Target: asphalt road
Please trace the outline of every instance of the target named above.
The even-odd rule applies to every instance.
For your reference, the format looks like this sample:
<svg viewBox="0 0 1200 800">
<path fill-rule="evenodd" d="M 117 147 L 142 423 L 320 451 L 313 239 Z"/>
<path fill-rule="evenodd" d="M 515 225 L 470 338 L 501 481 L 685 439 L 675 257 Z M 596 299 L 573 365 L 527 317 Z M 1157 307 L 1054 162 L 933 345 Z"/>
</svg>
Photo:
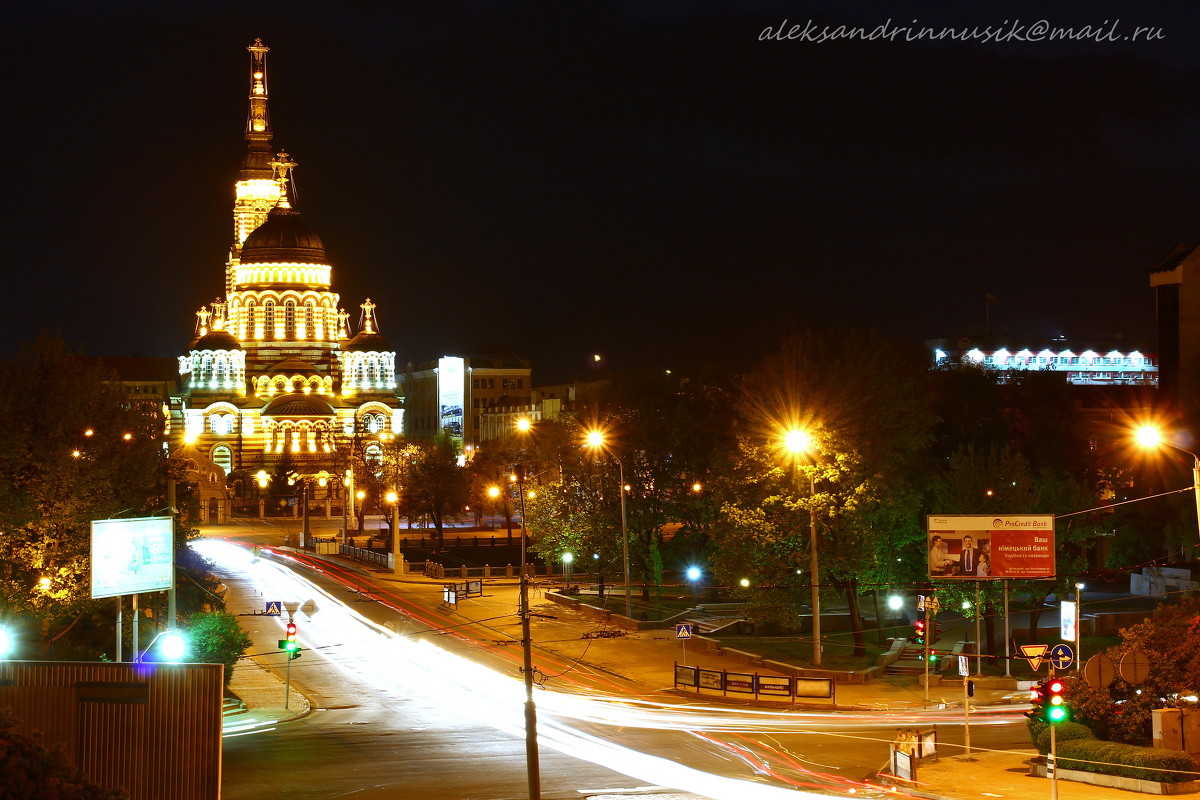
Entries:
<svg viewBox="0 0 1200 800">
<path fill-rule="evenodd" d="M 349 590 L 332 575 L 306 572 L 306 577 L 327 594 L 306 606 L 312 617 L 301 627 L 323 644 L 308 647 L 302 659 L 293 663 L 292 678 L 315 707 L 310 716 L 255 735 L 225 740 L 224 791 L 225 798 L 365 798 L 406 797 L 487 800 L 528 797 L 523 737 L 511 723 L 479 719 L 460 695 L 478 687 L 434 688 L 429 678 L 414 677 L 404 662 L 389 663 L 387 654 L 338 635 L 346 626 L 317 631 L 317 624 L 343 605 L 398 633 L 456 622 L 423 608 L 418 620 Z M 570 748 L 578 738 L 614 743 L 634 753 L 646 753 L 703 772 L 755 782 L 760 788 L 775 787 L 840 793 L 854 787 L 860 797 L 876 793 L 865 781 L 886 762 L 887 744 L 900 724 L 888 715 L 839 715 L 833 719 L 799 720 L 791 714 L 787 726 L 743 724 L 727 728 L 707 714 L 674 705 L 657 725 L 579 719 L 543 710 L 538 726 L 548 742 L 563 732 Z M 639 769 L 602 752 L 591 760 L 564 755 L 544 744 L 540 754 L 543 794 L 547 800 L 600 796 L 645 788 L 648 781 L 623 774 L 621 769 L 638 775 Z M 972 727 L 973 746 L 1001 748 L 1027 745 L 1023 725 Z M 227 574 L 231 607 L 261 608 L 264 593 L 290 590 L 265 588 L 248 575 Z M 260 653 L 275 651 L 280 624 L 272 617 L 243 617 Z M 947 743 L 962 742 L 961 716 L 949 713 L 929 716 L 939 722 L 939 739 Z M 511 677 L 512 653 L 492 649 L 475 654 Z"/>
</svg>

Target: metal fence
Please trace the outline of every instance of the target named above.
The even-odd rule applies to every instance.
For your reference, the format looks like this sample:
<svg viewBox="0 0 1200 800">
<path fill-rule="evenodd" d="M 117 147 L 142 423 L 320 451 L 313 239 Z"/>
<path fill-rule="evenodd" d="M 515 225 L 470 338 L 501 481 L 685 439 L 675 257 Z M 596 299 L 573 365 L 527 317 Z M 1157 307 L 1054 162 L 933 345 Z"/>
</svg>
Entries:
<svg viewBox="0 0 1200 800">
<path fill-rule="evenodd" d="M 386 569 L 388 568 L 388 553 L 365 549 L 342 544 L 339 551 L 340 555 L 359 561 Z"/>
</svg>

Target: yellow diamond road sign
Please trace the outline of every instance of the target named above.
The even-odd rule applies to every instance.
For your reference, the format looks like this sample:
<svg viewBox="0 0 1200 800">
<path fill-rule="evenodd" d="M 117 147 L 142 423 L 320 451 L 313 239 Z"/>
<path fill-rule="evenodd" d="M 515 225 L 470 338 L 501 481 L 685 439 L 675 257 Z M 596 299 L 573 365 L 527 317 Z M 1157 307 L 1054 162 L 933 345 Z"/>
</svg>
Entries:
<svg viewBox="0 0 1200 800">
<path fill-rule="evenodd" d="M 1032 670 L 1037 671 L 1050 647 L 1045 644 L 1029 644 L 1020 646 L 1021 657 L 1026 659 L 1029 663 Z"/>
</svg>

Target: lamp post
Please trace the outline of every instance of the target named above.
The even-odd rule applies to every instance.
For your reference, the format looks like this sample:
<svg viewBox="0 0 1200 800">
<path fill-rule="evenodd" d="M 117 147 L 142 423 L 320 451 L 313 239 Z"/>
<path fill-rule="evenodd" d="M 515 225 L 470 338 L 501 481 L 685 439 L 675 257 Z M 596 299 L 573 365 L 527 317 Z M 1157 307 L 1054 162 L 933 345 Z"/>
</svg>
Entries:
<svg viewBox="0 0 1200 800">
<path fill-rule="evenodd" d="M 520 589 L 519 609 L 521 619 L 523 662 L 523 673 L 526 693 L 525 710 L 526 744 L 528 789 L 530 800 L 540 800 L 540 772 L 536 726 L 536 708 L 533 697 L 532 645 L 530 627 L 530 612 L 528 598 L 528 578 L 526 562 L 527 542 L 527 522 L 525 514 L 524 465 L 517 465 L 514 473 L 518 487 L 521 518 Z"/>
<path fill-rule="evenodd" d="M 628 552 L 627 524 L 625 495 L 626 491 L 623 469 L 623 463 L 620 458 L 610 452 L 609 454 L 619 466 L 621 529 L 621 534 L 626 606 L 626 617 L 632 619 L 630 575 Z M 587 433 L 585 445 L 592 449 L 600 449 L 604 447 L 604 433 L 598 430 L 592 430 Z"/>
<path fill-rule="evenodd" d="M 813 625 L 813 662 L 816 667 L 822 666 L 821 653 L 821 638 L 819 592 L 819 563 L 817 537 L 816 512 L 814 506 L 810 511 L 810 551 L 811 573 L 811 601 Z M 806 432 L 794 429 L 786 432 L 784 438 L 784 444 L 793 457 L 793 469 L 795 469 L 797 459 L 801 453 L 807 453 L 814 449 L 813 438 Z M 810 474 L 810 503 L 815 504 L 815 471 Z"/>
<path fill-rule="evenodd" d="M 691 584 L 692 596 L 692 607 L 694 610 L 697 606 L 697 585 L 702 573 L 700 568 L 694 566 L 688 568 L 686 574 L 688 579 Z"/>
<path fill-rule="evenodd" d="M 1200 529 L 1200 456 L 1193 452 L 1163 439 L 1161 432 L 1158 428 L 1151 426 L 1145 426 L 1138 429 L 1135 433 L 1135 438 L 1138 444 L 1146 448 L 1152 448 L 1162 444 L 1191 456 L 1193 460 L 1193 489 L 1197 512 L 1198 529 Z"/>
<path fill-rule="evenodd" d="M 573 559 L 573 554 L 570 552 L 564 552 L 562 559 L 564 564 L 565 577 L 566 581 L 566 592 L 570 594 L 571 586 L 571 579 Z"/>
</svg>

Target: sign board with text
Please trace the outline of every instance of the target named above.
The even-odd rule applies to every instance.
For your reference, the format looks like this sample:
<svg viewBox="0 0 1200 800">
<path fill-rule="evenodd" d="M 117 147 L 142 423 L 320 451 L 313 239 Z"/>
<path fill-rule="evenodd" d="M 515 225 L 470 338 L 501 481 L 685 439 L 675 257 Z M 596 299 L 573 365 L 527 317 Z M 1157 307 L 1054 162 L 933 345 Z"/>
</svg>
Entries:
<svg viewBox="0 0 1200 800">
<path fill-rule="evenodd" d="M 1055 575 L 1054 515 L 928 515 L 927 520 L 927 549 L 929 577 L 936 579 L 952 579 L 967 580 L 1049 578 Z"/>
</svg>

